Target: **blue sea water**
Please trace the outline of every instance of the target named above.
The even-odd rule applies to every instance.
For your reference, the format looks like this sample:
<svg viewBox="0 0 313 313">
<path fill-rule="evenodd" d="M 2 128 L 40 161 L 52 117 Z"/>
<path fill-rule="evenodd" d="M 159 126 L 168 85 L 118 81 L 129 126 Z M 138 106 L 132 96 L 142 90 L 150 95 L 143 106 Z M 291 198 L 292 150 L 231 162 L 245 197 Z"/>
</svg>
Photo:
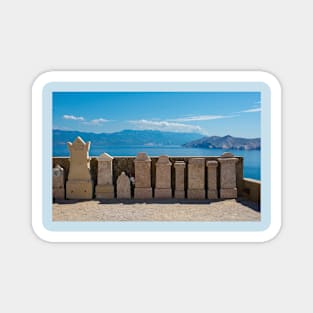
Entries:
<svg viewBox="0 0 313 313">
<path fill-rule="evenodd" d="M 244 159 L 244 177 L 260 180 L 260 166 L 261 162 L 260 157 L 260 150 L 238 150 L 216 149 L 192 148 L 186 148 L 179 146 L 104 146 L 98 147 L 91 144 L 90 156 L 98 156 L 105 152 L 113 156 L 136 156 L 138 152 L 146 152 L 150 156 L 158 156 L 162 155 L 175 156 L 219 156 L 226 152 L 230 152 L 238 156 L 242 156 Z M 53 148 L 53 156 L 69 156 L 69 152 L 66 145 L 55 145 Z"/>
</svg>

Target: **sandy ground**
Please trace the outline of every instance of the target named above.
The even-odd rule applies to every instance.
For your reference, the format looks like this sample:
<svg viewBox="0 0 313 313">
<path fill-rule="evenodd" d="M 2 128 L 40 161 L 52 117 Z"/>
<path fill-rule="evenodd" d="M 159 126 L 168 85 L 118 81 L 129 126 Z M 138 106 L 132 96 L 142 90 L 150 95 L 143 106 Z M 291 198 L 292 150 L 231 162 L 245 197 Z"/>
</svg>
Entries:
<svg viewBox="0 0 313 313">
<path fill-rule="evenodd" d="M 260 221 L 260 212 L 257 204 L 251 201 L 236 199 L 229 200 L 221 200 L 209 202 L 208 200 L 202 201 L 193 201 L 189 200 L 179 201 L 175 200 L 159 201 L 146 201 L 130 200 L 121 202 L 117 200 L 101 200 L 79 201 L 67 200 L 58 202 L 53 204 L 53 220 L 56 221 Z"/>
</svg>

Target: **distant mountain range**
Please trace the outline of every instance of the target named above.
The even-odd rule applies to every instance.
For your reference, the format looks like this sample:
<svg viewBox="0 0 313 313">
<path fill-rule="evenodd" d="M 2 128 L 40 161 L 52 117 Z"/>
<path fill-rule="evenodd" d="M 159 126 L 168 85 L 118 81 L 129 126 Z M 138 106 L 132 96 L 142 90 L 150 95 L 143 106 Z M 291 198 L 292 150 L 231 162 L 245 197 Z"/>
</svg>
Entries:
<svg viewBox="0 0 313 313">
<path fill-rule="evenodd" d="M 85 141 L 91 141 L 93 146 L 121 146 L 142 145 L 153 146 L 176 145 L 181 145 L 194 140 L 198 139 L 203 135 L 195 133 L 164 132 L 153 130 L 124 130 L 119 132 L 109 133 L 91 133 L 75 131 L 53 130 L 53 145 L 65 145 L 67 141 L 73 142 L 78 135 Z"/>
<path fill-rule="evenodd" d="M 159 146 L 180 145 L 187 148 L 202 148 L 235 149 L 247 150 L 260 149 L 260 138 L 251 139 L 231 137 L 230 135 L 222 137 L 217 136 L 205 137 L 198 133 L 163 132 L 155 130 L 124 130 L 119 132 L 109 133 L 91 133 L 76 131 L 53 130 L 53 147 L 65 146 L 68 141 L 73 142 L 78 135 L 85 141 L 91 141 L 93 146 L 130 146 L 134 145 Z"/>
<path fill-rule="evenodd" d="M 260 138 L 249 139 L 245 138 L 234 137 L 227 135 L 228 136 L 221 137 L 217 136 L 205 137 L 183 144 L 184 147 L 189 148 L 199 148 L 220 149 L 227 149 L 250 150 L 259 150 L 261 145 Z"/>
</svg>

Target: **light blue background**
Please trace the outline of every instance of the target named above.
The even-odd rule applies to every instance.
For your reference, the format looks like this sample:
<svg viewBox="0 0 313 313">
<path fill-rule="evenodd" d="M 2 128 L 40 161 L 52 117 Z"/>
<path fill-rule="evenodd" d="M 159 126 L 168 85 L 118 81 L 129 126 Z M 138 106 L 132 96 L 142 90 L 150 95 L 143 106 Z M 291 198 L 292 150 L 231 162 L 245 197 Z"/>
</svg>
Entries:
<svg viewBox="0 0 313 313">
<path fill-rule="evenodd" d="M 46 85 L 43 92 L 43 188 L 44 192 L 43 199 L 43 224 L 48 230 L 55 231 L 264 231 L 270 224 L 270 117 L 270 89 L 266 84 L 262 83 L 197 83 L 143 83 L 94 83 L 86 82 L 74 83 L 54 82 Z M 261 211 L 261 222 L 52 222 L 52 170 L 52 93 L 56 91 L 222 91 L 226 92 L 235 91 L 252 91 L 261 93 L 261 106 L 262 110 L 261 119 Z"/>
</svg>

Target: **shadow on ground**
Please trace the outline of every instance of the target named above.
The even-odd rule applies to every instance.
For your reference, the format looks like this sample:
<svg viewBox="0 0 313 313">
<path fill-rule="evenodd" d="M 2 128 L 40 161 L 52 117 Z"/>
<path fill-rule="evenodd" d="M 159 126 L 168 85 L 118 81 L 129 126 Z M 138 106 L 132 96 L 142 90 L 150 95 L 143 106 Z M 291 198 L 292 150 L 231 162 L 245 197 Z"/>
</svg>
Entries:
<svg viewBox="0 0 313 313">
<path fill-rule="evenodd" d="M 99 202 L 99 204 L 116 204 L 121 203 L 124 205 L 132 205 L 141 203 L 152 204 L 169 204 L 167 205 L 176 204 L 187 204 L 200 205 L 200 206 L 204 205 L 208 205 L 211 203 L 223 202 L 225 199 L 211 200 L 206 199 L 204 200 L 180 199 L 155 199 L 151 200 L 147 199 L 146 200 L 132 199 L 127 200 L 117 199 L 106 200 L 102 199 L 95 199 L 91 200 L 57 200 L 53 203 L 62 204 L 67 204 L 82 203 L 86 202 L 95 201 Z M 244 198 L 239 198 L 235 201 L 257 212 L 260 212 L 260 208 L 259 204 L 251 201 Z"/>
</svg>

